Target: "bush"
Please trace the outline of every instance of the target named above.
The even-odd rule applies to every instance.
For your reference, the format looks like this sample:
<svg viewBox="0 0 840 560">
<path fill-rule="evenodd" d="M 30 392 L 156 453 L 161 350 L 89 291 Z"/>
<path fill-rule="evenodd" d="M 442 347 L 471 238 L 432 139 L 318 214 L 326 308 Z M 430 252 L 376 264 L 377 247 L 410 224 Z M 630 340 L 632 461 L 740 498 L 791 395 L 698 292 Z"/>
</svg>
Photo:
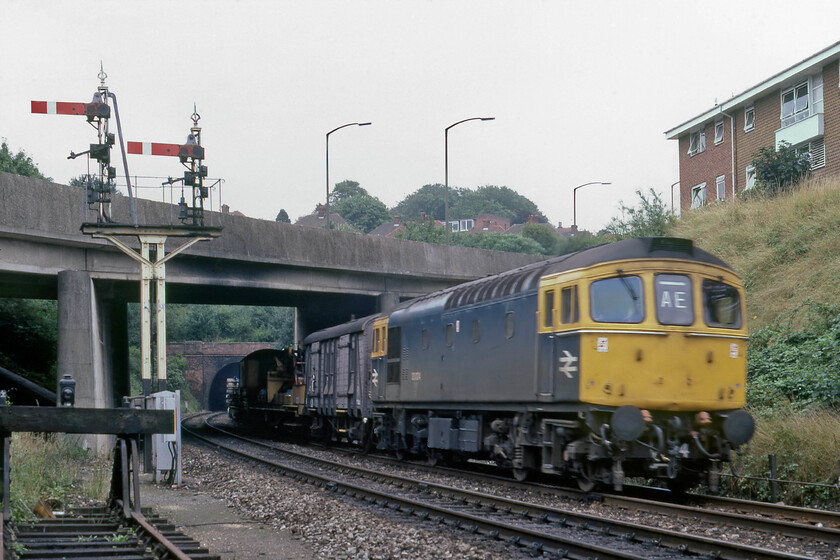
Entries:
<svg viewBox="0 0 840 560">
<path fill-rule="evenodd" d="M 750 337 L 748 351 L 748 373 L 747 398 L 751 406 L 761 409 L 772 409 L 780 402 L 790 402 L 793 407 L 803 409 L 814 407 L 840 408 L 840 378 L 837 374 L 840 369 L 840 305 L 830 305 L 807 302 L 792 312 L 782 317 L 777 323 L 759 330 Z M 791 326 L 803 319 L 798 315 L 808 315 L 807 327 L 797 328 Z"/>
<path fill-rule="evenodd" d="M 756 193 L 771 197 L 782 193 L 794 187 L 802 179 L 809 175 L 811 166 L 810 157 L 807 153 L 801 153 L 786 142 L 782 141 L 777 148 L 772 147 L 761 147 L 757 153 L 753 154 L 752 164 L 755 168 L 756 176 L 756 184 L 754 188 Z"/>
</svg>

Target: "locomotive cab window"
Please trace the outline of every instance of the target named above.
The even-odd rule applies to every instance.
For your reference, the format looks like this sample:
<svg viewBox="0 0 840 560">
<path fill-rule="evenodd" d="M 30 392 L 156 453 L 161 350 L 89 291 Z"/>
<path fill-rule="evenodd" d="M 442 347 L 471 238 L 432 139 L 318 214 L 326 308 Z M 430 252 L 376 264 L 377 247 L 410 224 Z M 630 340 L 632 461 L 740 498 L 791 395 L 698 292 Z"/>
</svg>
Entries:
<svg viewBox="0 0 840 560">
<path fill-rule="evenodd" d="M 693 324 L 694 320 L 692 286 L 690 278 L 684 275 L 658 274 L 654 280 L 657 319 L 661 325 L 677 325 L 684 326 Z"/>
<path fill-rule="evenodd" d="M 481 337 L 480 320 L 472 320 L 471 336 L 472 342 L 475 343 L 479 342 Z"/>
<path fill-rule="evenodd" d="M 452 347 L 454 340 L 454 326 L 452 323 L 448 323 L 445 328 L 445 342 L 447 346 Z"/>
<path fill-rule="evenodd" d="M 705 321 L 708 326 L 715 327 L 736 329 L 741 327 L 742 322 L 740 296 L 738 290 L 733 286 L 717 281 L 707 279 L 702 282 L 702 293 Z"/>
<path fill-rule="evenodd" d="M 564 324 L 575 323 L 579 321 L 578 292 L 577 284 L 573 286 L 564 288 L 561 291 L 561 323 Z"/>
<path fill-rule="evenodd" d="M 553 327 L 555 295 L 554 290 L 546 290 L 543 295 L 542 322 L 542 326 L 548 328 Z"/>
<path fill-rule="evenodd" d="M 430 337 L 428 329 L 423 328 L 421 334 L 421 346 L 423 350 L 427 350 L 430 345 Z"/>
<path fill-rule="evenodd" d="M 624 323 L 640 323 L 644 318 L 644 306 L 642 284 L 641 277 L 622 275 L 616 277 L 595 281 L 590 286 L 590 311 L 593 320 L 597 322 Z"/>
</svg>

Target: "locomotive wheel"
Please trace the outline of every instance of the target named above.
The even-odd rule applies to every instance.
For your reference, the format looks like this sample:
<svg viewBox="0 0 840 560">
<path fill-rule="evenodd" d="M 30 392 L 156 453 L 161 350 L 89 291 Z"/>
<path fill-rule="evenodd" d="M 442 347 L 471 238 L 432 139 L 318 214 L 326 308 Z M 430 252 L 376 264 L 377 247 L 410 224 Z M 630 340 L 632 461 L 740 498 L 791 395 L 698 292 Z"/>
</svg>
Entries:
<svg viewBox="0 0 840 560">
<path fill-rule="evenodd" d="M 580 490 L 584 492 L 591 492 L 596 488 L 597 482 L 593 474 L 594 470 L 594 466 L 588 462 L 583 463 L 580 471 L 576 477 L 576 481 Z"/>
<path fill-rule="evenodd" d="M 577 476 L 576 479 L 579 489 L 584 492 L 591 492 L 596 487 L 596 482 L 587 478 L 581 476 Z"/>
<path fill-rule="evenodd" d="M 524 482 L 528 477 L 530 473 L 528 468 L 513 468 L 512 472 L 514 479 L 519 482 Z"/>
<path fill-rule="evenodd" d="M 438 465 L 441 461 L 441 454 L 438 450 L 428 449 L 426 451 L 426 461 L 427 465 L 433 467 Z"/>
<path fill-rule="evenodd" d="M 403 461 L 406 459 L 407 455 L 407 450 L 403 448 L 399 448 L 395 450 L 395 456 L 398 461 Z"/>
</svg>

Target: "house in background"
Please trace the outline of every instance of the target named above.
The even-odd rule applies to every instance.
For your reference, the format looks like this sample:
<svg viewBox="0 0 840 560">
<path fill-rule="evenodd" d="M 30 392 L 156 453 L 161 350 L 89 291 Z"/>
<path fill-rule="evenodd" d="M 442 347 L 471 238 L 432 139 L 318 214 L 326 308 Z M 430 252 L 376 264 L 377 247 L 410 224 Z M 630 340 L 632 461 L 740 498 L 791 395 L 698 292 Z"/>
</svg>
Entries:
<svg viewBox="0 0 840 560">
<path fill-rule="evenodd" d="M 386 237 L 395 237 L 400 232 L 405 231 L 406 227 L 405 224 L 399 215 L 395 215 L 392 221 L 384 222 L 379 226 L 367 234 Z M 420 222 L 426 222 L 430 220 L 427 216 L 425 212 L 420 212 Z M 443 222 L 438 220 L 433 220 L 435 226 L 443 227 Z"/>
<path fill-rule="evenodd" d="M 505 233 L 510 227 L 510 219 L 499 216 L 490 214 L 482 214 L 475 218 L 473 226 L 467 230 L 473 233 L 490 233 L 494 232 L 499 233 Z"/>
<path fill-rule="evenodd" d="M 299 225 L 306 227 L 326 227 L 326 209 L 324 204 L 318 204 L 316 208 L 316 213 L 300 217 L 294 224 Z M 343 225 L 352 228 L 353 226 L 338 214 L 330 211 L 330 222 L 332 226 Z"/>
<path fill-rule="evenodd" d="M 681 210 L 699 207 L 714 201 L 729 199 L 739 192 L 752 187 L 755 181 L 755 171 L 750 162 L 761 147 L 778 146 L 783 140 L 810 157 L 813 175 L 817 177 L 840 173 L 840 42 L 831 46 L 767 79 L 746 91 L 667 131 L 666 138 L 678 141 Z"/>
</svg>

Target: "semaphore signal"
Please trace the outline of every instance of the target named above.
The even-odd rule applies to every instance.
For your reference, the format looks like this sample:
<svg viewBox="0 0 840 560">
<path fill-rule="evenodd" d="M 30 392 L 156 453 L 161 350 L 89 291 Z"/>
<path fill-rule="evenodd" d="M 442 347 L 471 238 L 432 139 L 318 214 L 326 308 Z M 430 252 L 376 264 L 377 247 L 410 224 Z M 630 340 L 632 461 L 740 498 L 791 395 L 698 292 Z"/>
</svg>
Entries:
<svg viewBox="0 0 840 560">
<path fill-rule="evenodd" d="M 107 101 L 112 100 L 116 118 L 131 210 L 134 225 L 137 225 L 136 211 L 123 144 L 119 114 L 116 97 L 105 84 L 106 74 L 101 64 L 98 78 L 101 82 L 90 103 L 79 102 L 31 101 L 31 113 L 38 114 L 71 115 L 84 116 L 91 125 L 97 129 L 98 143 L 89 145 L 89 149 L 79 153 L 71 152 L 67 159 L 72 159 L 85 154 L 99 163 L 99 172 L 97 178 L 87 175 L 86 198 L 88 205 L 98 205 L 97 221 L 101 223 L 111 222 L 110 209 L 111 200 L 110 196 L 115 187 L 116 169 L 111 164 L 110 150 L 116 141 L 114 134 L 109 132 L 109 120 L 111 116 L 111 107 Z"/>
<path fill-rule="evenodd" d="M 181 181 L 182 187 L 178 218 L 183 224 L 190 220 L 193 226 L 204 226 L 204 200 L 209 197 L 209 188 L 204 185 L 204 181 L 207 176 L 207 166 L 202 164 L 205 154 L 204 149 L 200 144 L 201 128 L 197 126 L 200 117 L 194 105 L 194 111 L 191 117 L 193 124 L 185 144 L 178 144 L 128 141 L 128 153 L 136 155 L 149 155 L 178 157 L 183 165 L 187 168 L 182 178 L 173 179 L 171 176 L 163 185 L 172 185 Z M 188 205 L 185 198 L 184 187 L 192 187 L 192 206 Z"/>
</svg>

